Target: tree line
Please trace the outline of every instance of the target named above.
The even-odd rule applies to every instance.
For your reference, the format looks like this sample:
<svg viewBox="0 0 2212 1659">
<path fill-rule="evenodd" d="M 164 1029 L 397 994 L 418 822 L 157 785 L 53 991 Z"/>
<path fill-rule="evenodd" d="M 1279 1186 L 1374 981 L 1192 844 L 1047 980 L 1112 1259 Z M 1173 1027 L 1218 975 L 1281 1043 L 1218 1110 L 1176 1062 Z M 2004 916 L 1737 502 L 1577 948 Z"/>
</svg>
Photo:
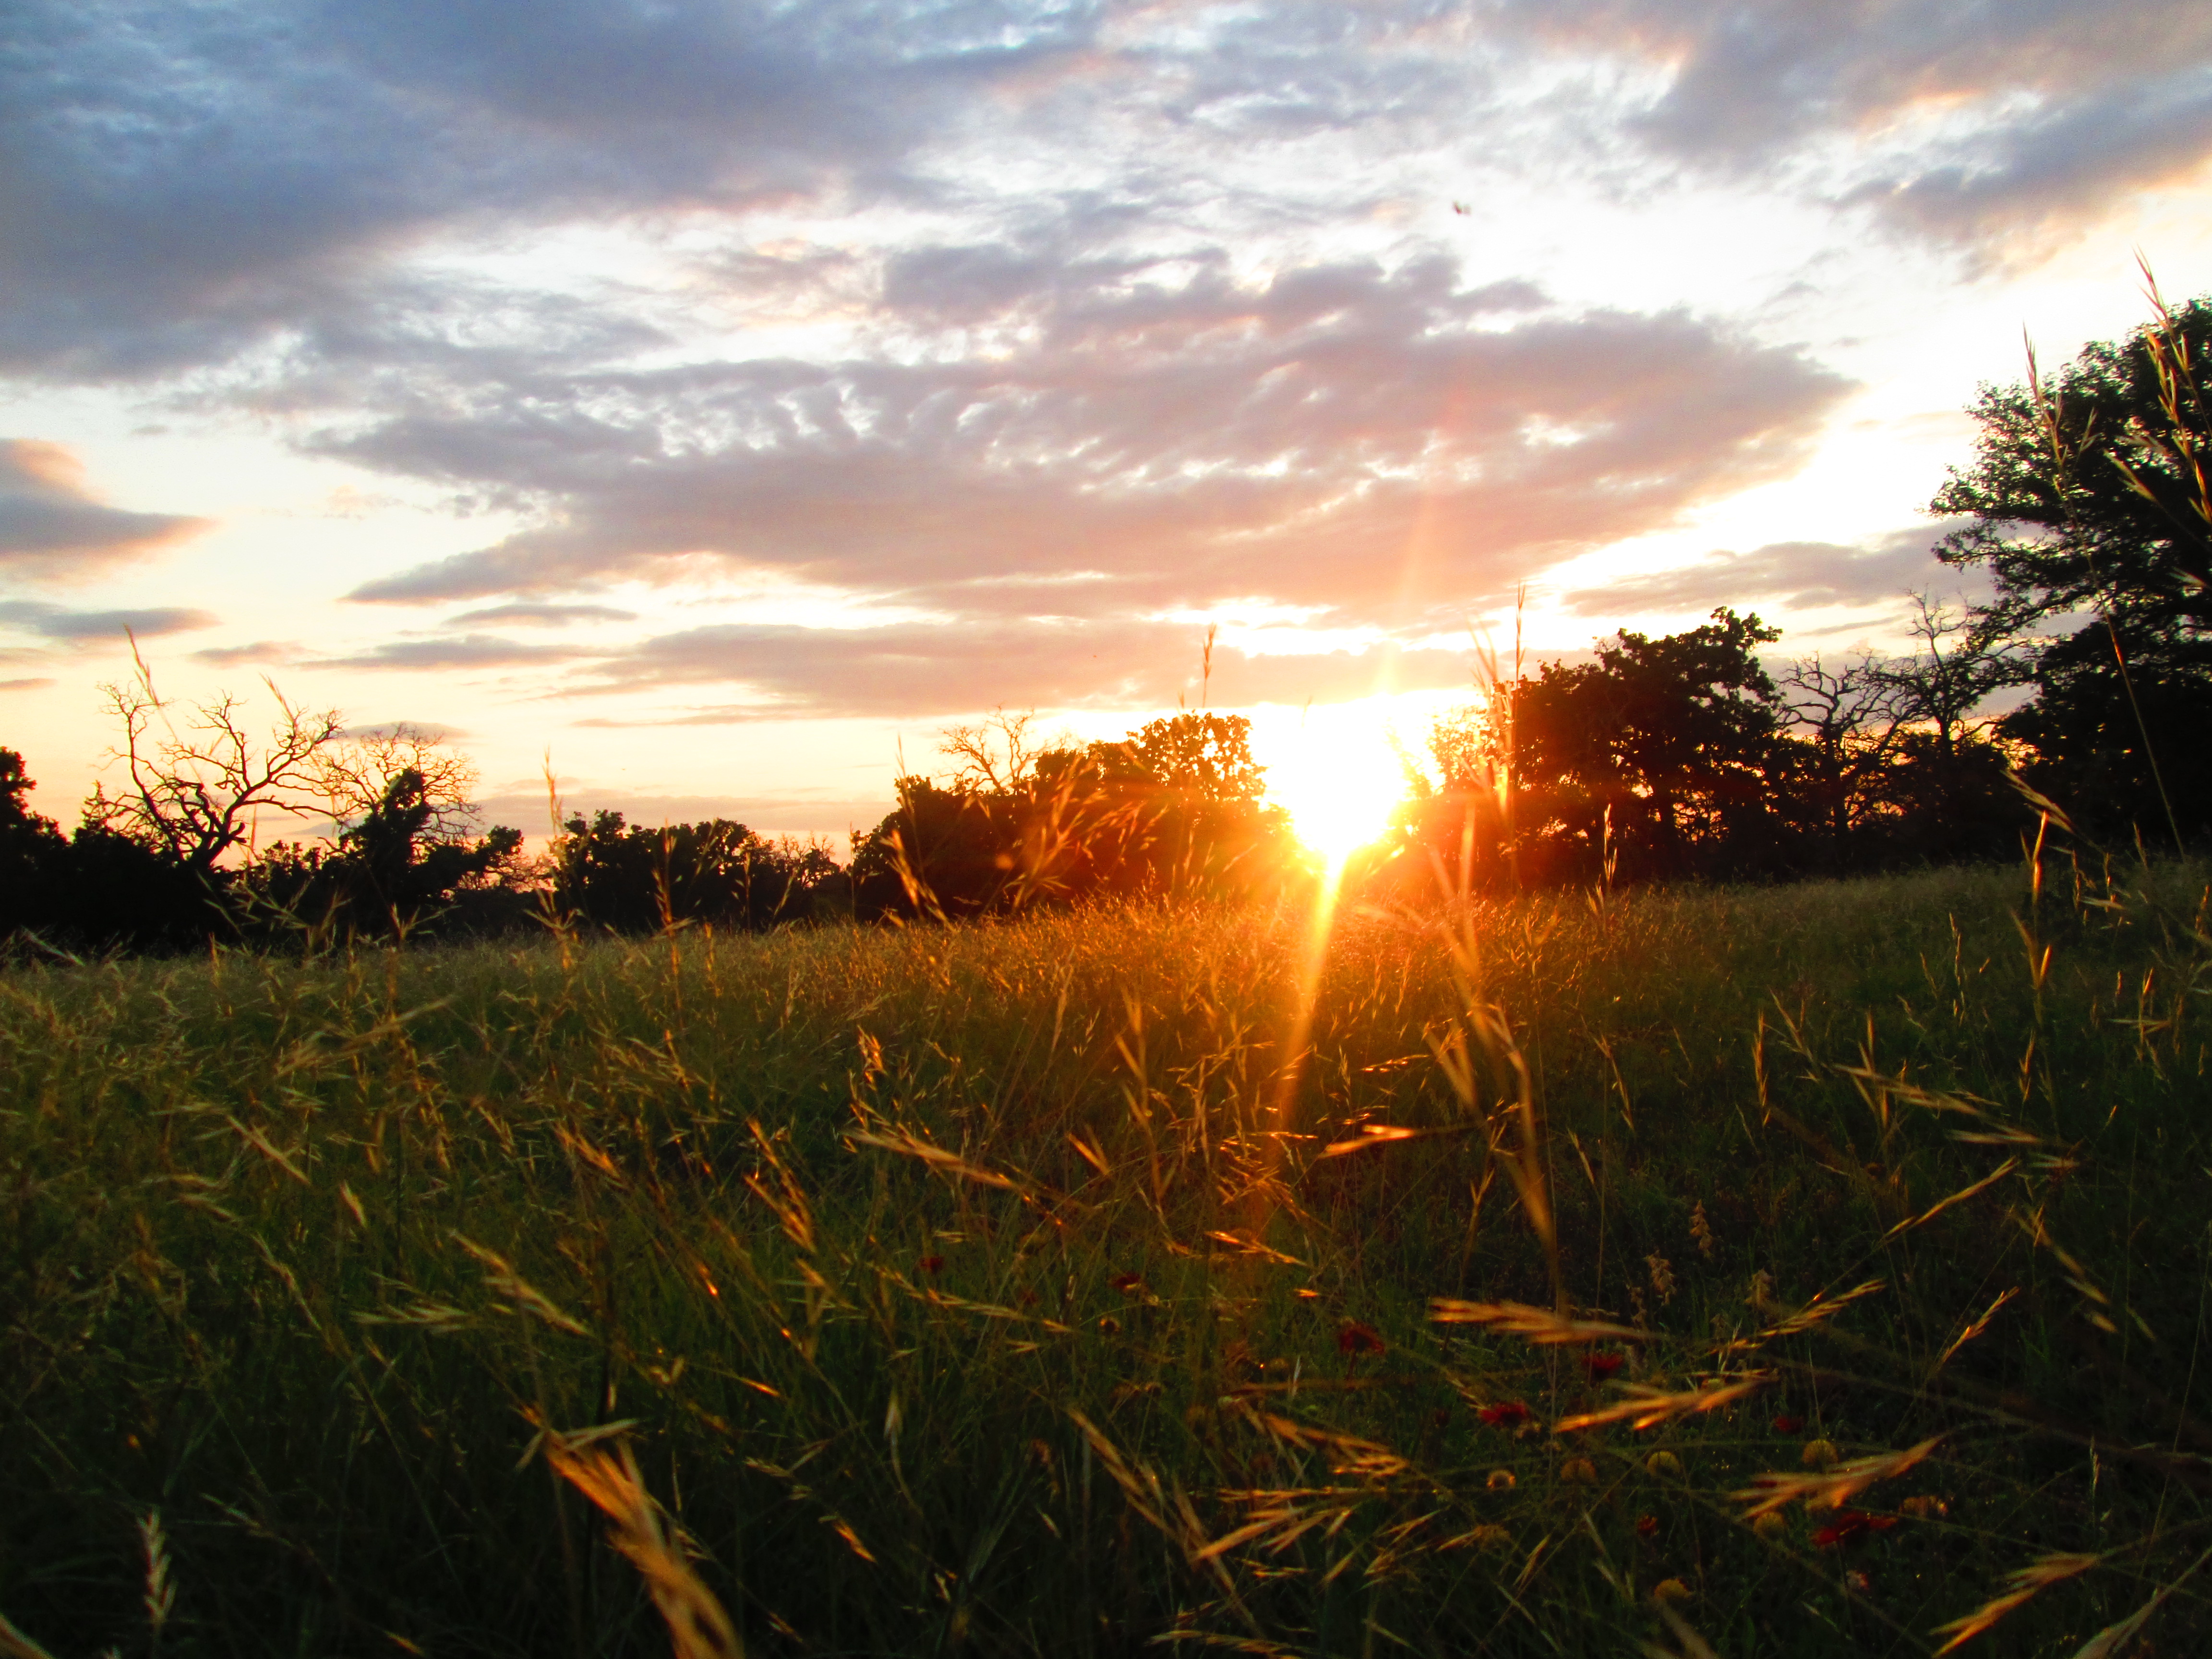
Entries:
<svg viewBox="0 0 2212 1659">
<path fill-rule="evenodd" d="M 2056 374 L 1979 389 L 1974 459 L 1950 474 L 1929 510 L 1964 523 L 1933 550 L 1944 567 L 1986 572 L 1991 597 L 1967 607 L 1915 597 L 1908 653 L 1815 654 L 1770 669 L 1761 653 L 1779 631 L 1724 605 L 1701 626 L 1657 638 L 1625 629 L 1598 642 L 1591 660 L 1489 673 L 1476 701 L 1437 718 L 1391 831 L 1348 876 L 1402 897 L 1441 865 L 1482 885 L 1786 878 L 2010 854 L 2021 831 L 2023 785 L 2095 837 L 2180 850 L 2212 832 L 2212 776 L 2196 746 L 2212 725 L 2212 647 L 2205 633 L 2212 569 L 2212 433 L 2197 367 L 2212 350 L 2212 295 L 2170 309 L 2154 297 L 2155 319 L 2119 343 L 2094 343 Z M 951 920 L 1094 899 L 1255 899 L 1304 878 L 1308 867 L 1285 811 L 1268 804 L 1244 718 L 1188 709 L 1100 743 L 1042 743 L 1030 715 L 1006 714 L 944 733 L 945 774 L 899 777 L 896 806 L 838 862 L 823 844 L 767 837 L 726 819 L 652 829 L 610 811 L 568 817 L 538 858 L 511 827 L 478 828 L 468 763 L 419 729 L 349 733 L 337 715 L 285 704 L 266 732 L 252 732 L 235 697 L 180 706 L 160 696 L 143 661 L 133 681 L 106 689 L 118 734 L 112 769 L 70 834 L 30 810 L 21 756 L 0 748 L 0 935 L 22 949 L 178 951 L 217 940 L 307 942 L 489 933 L 545 925 L 635 933 L 697 925 L 755 930 L 823 918 Z M 262 841 L 261 830 L 319 817 L 332 836 Z"/>
</svg>

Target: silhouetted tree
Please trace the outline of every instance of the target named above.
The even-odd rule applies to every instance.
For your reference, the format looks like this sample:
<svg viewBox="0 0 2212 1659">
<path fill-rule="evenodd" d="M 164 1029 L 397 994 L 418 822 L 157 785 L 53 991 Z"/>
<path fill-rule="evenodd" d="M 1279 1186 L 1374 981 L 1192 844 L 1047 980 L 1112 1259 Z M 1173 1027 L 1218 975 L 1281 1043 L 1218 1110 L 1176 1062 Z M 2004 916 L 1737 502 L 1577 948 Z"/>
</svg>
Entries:
<svg viewBox="0 0 2212 1659">
<path fill-rule="evenodd" d="M 2031 359 L 2026 384 L 1983 386 L 1971 412 L 1979 428 L 1973 462 L 1953 471 L 1929 510 L 1972 520 L 1937 549 L 1948 563 L 1988 567 L 1997 591 L 1976 619 L 1984 637 L 2024 642 L 2018 678 L 2036 686 L 2035 698 L 2001 722 L 2004 735 L 2036 750 L 2028 775 L 2093 823 L 2154 827 L 2185 838 L 2212 826 L 2212 778 L 2193 763 L 2193 745 L 2212 707 L 2212 645 L 2205 633 L 2212 606 L 2212 493 L 2206 475 L 2212 425 L 2197 367 L 2212 348 L 2212 295 L 2168 311 L 2120 343 L 2093 343 L 2046 382 Z"/>
<path fill-rule="evenodd" d="M 1723 607 L 1706 625 L 1656 639 L 1627 629 L 1598 645 L 1595 661 L 1571 666 L 1553 661 L 1510 689 L 1516 748 L 1515 807 L 1526 867 L 1534 862 L 1546 878 L 1594 879 L 1609 838 L 1626 877 L 1642 879 L 1764 867 L 1771 863 L 1779 826 L 1767 784 L 1781 720 L 1778 691 L 1753 651 L 1779 637 L 1778 630 Z"/>
<path fill-rule="evenodd" d="M 64 866 L 69 845 L 52 820 L 30 811 L 26 797 L 35 782 L 27 775 L 21 753 L 0 747 L 0 941 L 24 929 L 48 930 L 59 920 L 59 903 L 67 878 Z"/>
<path fill-rule="evenodd" d="M 650 933 L 693 922 L 732 928 L 759 929 L 805 920 L 811 914 L 813 893 L 838 873 L 826 849 L 817 845 L 769 842 L 741 823 L 720 819 L 656 829 L 628 825 L 622 812 L 604 811 L 568 819 L 550 854 L 553 900 L 560 913 L 592 927 L 623 933 Z"/>
</svg>

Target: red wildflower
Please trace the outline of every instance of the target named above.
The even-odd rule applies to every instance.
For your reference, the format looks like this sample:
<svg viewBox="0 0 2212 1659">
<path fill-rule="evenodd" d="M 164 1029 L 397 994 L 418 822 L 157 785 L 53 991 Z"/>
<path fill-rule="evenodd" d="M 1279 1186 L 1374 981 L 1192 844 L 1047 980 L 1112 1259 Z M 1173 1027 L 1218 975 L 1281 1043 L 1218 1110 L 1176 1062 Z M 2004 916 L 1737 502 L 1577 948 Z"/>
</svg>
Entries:
<svg viewBox="0 0 2212 1659">
<path fill-rule="evenodd" d="M 930 1255 L 921 1258 L 918 1265 L 922 1271 L 933 1276 L 940 1273 L 945 1265 L 945 1258 L 939 1255 Z"/>
<path fill-rule="evenodd" d="M 1384 1352 L 1386 1346 L 1379 1333 L 1364 1322 L 1347 1320 L 1340 1328 L 1337 1335 L 1337 1344 L 1340 1351 L 1349 1356 L 1356 1357 L 1362 1354 Z"/>
<path fill-rule="evenodd" d="M 1897 1516 L 1872 1515 L 1852 1510 L 1838 1510 L 1829 1524 L 1815 1530 L 1813 1540 L 1817 1547 L 1823 1548 L 1846 1547 L 1872 1534 L 1887 1531 L 1898 1525 Z"/>
<path fill-rule="evenodd" d="M 1648 1539 L 1655 1536 L 1659 1528 L 1659 1522 L 1656 1515 L 1645 1514 L 1636 1522 L 1636 1529 L 1640 1537 Z"/>
<path fill-rule="evenodd" d="M 1589 1377 L 1593 1381 L 1601 1381 L 1611 1377 L 1620 1371 L 1625 1362 L 1624 1356 L 1617 1352 L 1593 1352 L 1583 1356 L 1582 1364 Z"/>
<path fill-rule="evenodd" d="M 1132 1295 L 1141 1291 L 1145 1285 L 1140 1275 L 1133 1272 L 1126 1272 L 1114 1276 L 1109 1282 L 1110 1287 L 1125 1295 Z"/>
<path fill-rule="evenodd" d="M 1481 1421 L 1491 1426 L 1512 1427 L 1530 1421 L 1533 1415 L 1529 1407 L 1521 1401 L 1513 1401 L 1479 1407 L 1478 1414 Z"/>
<path fill-rule="evenodd" d="M 1786 1415 L 1778 1415 L 1772 1419 L 1771 1427 L 1776 1432 L 1786 1435 L 1793 1435 L 1801 1431 L 1804 1426 L 1803 1420 L 1796 1416 Z"/>
</svg>

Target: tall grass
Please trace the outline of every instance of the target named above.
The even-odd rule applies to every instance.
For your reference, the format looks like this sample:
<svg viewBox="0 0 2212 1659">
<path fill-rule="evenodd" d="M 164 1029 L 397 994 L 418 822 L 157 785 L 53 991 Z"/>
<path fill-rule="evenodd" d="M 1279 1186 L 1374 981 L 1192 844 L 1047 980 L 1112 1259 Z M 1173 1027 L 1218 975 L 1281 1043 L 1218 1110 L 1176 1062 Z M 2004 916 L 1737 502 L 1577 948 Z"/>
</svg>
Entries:
<svg viewBox="0 0 2212 1659">
<path fill-rule="evenodd" d="M 1954 872 L 1845 884 L 1463 903 L 1426 917 L 1341 914 L 1314 974 L 1304 911 L 1096 910 L 989 926 L 611 942 L 12 970 L 0 982 L 0 1643 L 123 1653 L 1108 1652 L 1184 1644 L 1256 1652 L 1931 1652 L 1958 1637 L 1992 1652 L 2196 1651 L 2207 1638 L 2212 1430 L 2197 1413 L 2212 1156 L 2199 1006 L 2210 961 L 2201 869 L 2083 866 L 2045 848 L 2033 872 Z"/>
</svg>

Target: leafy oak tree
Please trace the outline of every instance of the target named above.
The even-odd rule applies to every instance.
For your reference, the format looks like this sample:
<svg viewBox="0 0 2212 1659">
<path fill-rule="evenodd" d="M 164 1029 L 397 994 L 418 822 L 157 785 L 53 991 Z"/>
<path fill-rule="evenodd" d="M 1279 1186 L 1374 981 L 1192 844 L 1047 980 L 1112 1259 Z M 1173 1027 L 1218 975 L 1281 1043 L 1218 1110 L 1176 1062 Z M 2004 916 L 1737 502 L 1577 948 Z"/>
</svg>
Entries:
<svg viewBox="0 0 2212 1659">
<path fill-rule="evenodd" d="M 2024 642 L 2013 678 L 2035 686 L 2035 697 L 2002 721 L 2002 734 L 2035 750 L 2030 778 L 2094 821 L 2188 840 L 2212 827 L 2212 775 L 2189 757 L 2212 714 L 2212 495 L 2205 471 L 2212 438 L 2201 368 L 2212 345 L 2212 295 L 2169 308 L 2153 294 L 2156 319 L 2118 343 L 2094 342 L 2051 377 L 2041 376 L 2032 355 L 2025 383 L 1983 386 L 1970 412 L 1979 428 L 1972 462 L 1952 471 L 1929 510 L 1972 521 L 1939 544 L 1938 556 L 1951 565 L 1986 567 L 1996 592 L 1974 618 L 1981 639 Z"/>
</svg>

